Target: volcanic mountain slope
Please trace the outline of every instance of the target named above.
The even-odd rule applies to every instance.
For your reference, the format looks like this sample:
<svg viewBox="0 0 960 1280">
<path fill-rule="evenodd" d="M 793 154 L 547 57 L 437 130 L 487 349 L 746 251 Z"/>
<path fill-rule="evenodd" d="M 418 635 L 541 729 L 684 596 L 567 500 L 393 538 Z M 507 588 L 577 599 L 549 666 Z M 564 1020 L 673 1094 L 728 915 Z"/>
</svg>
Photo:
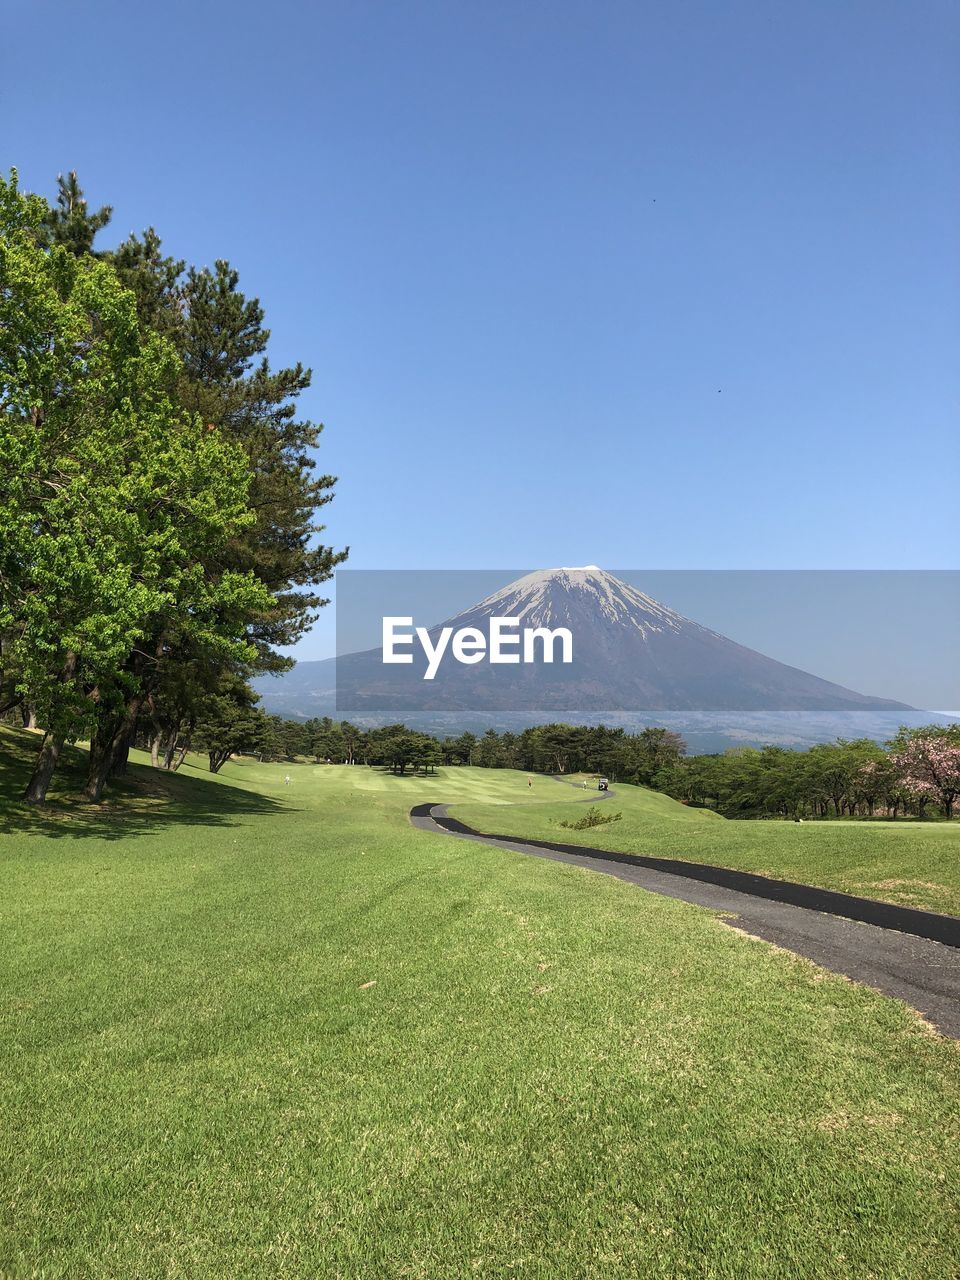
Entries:
<svg viewBox="0 0 960 1280">
<path fill-rule="evenodd" d="M 445 622 L 429 629 L 434 641 L 442 628 L 476 627 L 486 635 L 490 617 L 516 618 L 522 627 L 568 627 L 573 636 L 574 660 L 571 664 L 463 665 L 447 656 L 434 681 L 424 681 L 418 645 L 413 666 L 384 666 L 379 649 L 348 655 L 337 660 L 337 706 L 358 715 L 367 712 L 401 716 L 418 712 L 470 710 L 487 714 L 507 713 L 546 717 L 666 711 L 720 712 L 908 710 L 904 704 L 858 693 L 762 655 L 696 623 L 595 566 L 536 571 L 512 583 Z"/>
</svg>

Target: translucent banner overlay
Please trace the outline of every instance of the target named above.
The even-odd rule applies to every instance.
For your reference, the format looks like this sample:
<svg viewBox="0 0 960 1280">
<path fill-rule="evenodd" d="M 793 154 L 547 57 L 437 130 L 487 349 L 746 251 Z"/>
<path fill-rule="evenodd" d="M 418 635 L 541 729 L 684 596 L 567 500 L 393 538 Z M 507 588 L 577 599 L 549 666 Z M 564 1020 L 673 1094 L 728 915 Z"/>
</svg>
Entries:
<svg viewBox="0 0 960 1280">
<path fill-rule="evenodd" d="M 881 736 L 887 726 L 932 720 L 960 709 L 957 637 L 960 633 L 960 571 L 730 571 L 604 570 L 587 566 L 546 570 L 338 571 L 336 583 L 337 639 L 335 714 L 361 724 L 404 723 L 431 730 L 510 729 L 557 721 L 634 726 L 654 723 L 780 741 L 830 735 L 836 723 L 842 736 Z"/>
</svg>

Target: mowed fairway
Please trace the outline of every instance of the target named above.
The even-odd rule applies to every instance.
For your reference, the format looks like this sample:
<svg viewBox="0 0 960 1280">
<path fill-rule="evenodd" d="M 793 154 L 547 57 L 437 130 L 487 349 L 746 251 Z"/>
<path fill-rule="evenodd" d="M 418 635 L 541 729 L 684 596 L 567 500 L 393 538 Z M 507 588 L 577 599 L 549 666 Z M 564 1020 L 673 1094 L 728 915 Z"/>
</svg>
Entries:
<svg viewBox="0 0 960 1280">
<path fill-rule="evenodd" d="M 538 779 L 534 790 L 542 803 L 505 815 L 478 802 L 457 805 L 453 814 L 476 829 L 581 844 L 618 851 L 680 858 L 739 869 L 960 916 L 960 821 L 809 821 L 801 824 L 777 820 L 729 821 L 708 810 L 688 807 L 647 788 L 618 783 L 604 813 L 622 812 L 622 820 L 577 832 L 560 826 L 561 820 L 576 821 L 586 811 L 568 784 L 560 794 L 547 790 L 548 781 Z M 594 780 L 580 798 L 597 798 Z"/>
<path fill-rule="evenodd" d="M 459 801 L 513 827 L 562 785 L 501 771 L 444 770 L 435 779 L 398 779 L 366 769 L 233 763 L 213 779 L 195 761 L 173 778 L 136 768 L 123 797 L 91 817 L 68 811 L 32 818 L 10 803 L 1 811 L 3 1027 L 0 1068 L 5 1155 L 0 1168 L 0 1274 L 16 1278 L 432 1277 L 646 1278 L 944 1277 L 960 1274 L 960 1053 L 903 1006 L 733 932 L 711 914 L 584 870 L 412 830 L 405 815 L 420 800 Z M 9 754 L 3 784 L 10 793 L 23 777 L 23 758 Z M 2 745 L 19 752 L 24 736 L 4 734 Z"/>
</svg>

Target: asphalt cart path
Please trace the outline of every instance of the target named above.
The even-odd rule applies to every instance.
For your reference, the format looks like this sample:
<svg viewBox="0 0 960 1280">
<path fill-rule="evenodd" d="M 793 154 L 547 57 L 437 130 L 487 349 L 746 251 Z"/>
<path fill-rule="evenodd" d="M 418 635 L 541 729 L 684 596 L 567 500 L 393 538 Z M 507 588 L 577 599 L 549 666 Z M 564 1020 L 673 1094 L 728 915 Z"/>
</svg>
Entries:
<svg viewBox="0 0 960 1280">
<path fill-rule="evenodd" d="M 549 841 L 519 840 L 508 835 L 480 833 L 448 815 L 446 804 L 420 804 L 410 811 L 413 826 L 452 838 L 471 840 L 608 874 L 653 892 L 722 913 L 730 924 L 748 934 L 808 958 L 827 969 L 908 1003 L 944 1034 L 960 1039 L 960 919 L 704 864 L 618 853 Z"/>
</svg>

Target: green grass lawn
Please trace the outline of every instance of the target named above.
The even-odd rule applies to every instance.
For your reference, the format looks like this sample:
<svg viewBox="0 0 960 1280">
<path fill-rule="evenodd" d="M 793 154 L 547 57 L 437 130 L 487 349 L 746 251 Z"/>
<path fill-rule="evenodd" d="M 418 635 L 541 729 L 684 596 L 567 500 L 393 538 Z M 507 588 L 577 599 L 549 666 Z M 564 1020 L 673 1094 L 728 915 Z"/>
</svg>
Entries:
<svg viewBox="0 0 960 1280">
<path fill-rule="evenodd" d="M 0 811 L 2 1016 L 0 1044 L 0 1276 L 84 1279 L 535 1277 L 539 1280 L 882 1278 L 955 1280 L 960 1268 L 960 1051 L 901 1005 L 732 931 L 710 913 L 580 869 L 413 830 L 405 814 L 417 800 L 454 800 L 513 828 L 562 786 L 505 772 L 455 769 L 432 779 L 397 779 L 365 769 L 233 763 L 215 780 L 191 762 L 174 778 L 137 767 L 119 798 L 93 811 L 74 810 L 55 795 L 51 813 L 30 816 L 9 799 Z M 3 734 L 7 797 L 24 778 L 23 735 Z M 682 815 L 688 857 L 722 820 Z"/>
<path fill-rule="evenodd" d="M 951 822 L 821 821 L 798 824 L 787 821 L 726 820 L 711 811 L 688 807 L 645 788 L 616 783 L 609 811 L 623 813 L 621 821 L 577 832 L 559 826 L 561 820 L 574 821 L 586 811 L 568 785 L 560 794 L 547 790 L 550 782 L 537 780 L 535 791 L 542 802 L 506 816 L 477 801 L 457 805 L 454 815 L 476 828 L 628 852 L 682 858 L 808 883 L 907 905 L 960 915 L 960 819 Z M 597 798 L 595 790 L 586 790 L 581 796 Z"/>
</svg>

